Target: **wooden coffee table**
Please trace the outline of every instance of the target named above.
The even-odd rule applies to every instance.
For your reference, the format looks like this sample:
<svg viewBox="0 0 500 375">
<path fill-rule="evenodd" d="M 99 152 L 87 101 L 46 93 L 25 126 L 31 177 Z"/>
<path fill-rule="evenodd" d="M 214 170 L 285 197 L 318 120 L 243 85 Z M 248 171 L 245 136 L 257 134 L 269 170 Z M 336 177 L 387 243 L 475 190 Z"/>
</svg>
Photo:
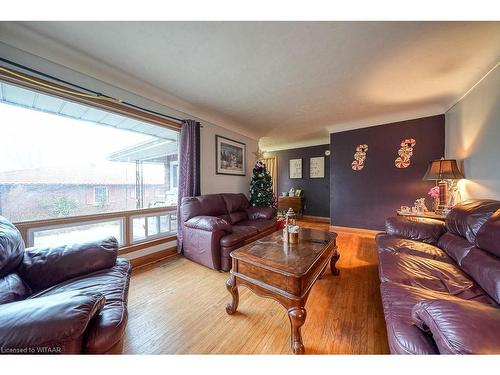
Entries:
<svg viewBox="0 0 500 375">
<path fill-rule="evenodd" d="M 232 302 L 226 305 L 226 312 L 231 315 L 235 313 L 239 302 L 238 286 L 245 286 L 258 295 L 264 297 L 272 298 L 281 304 L 287 310 L 291 326 L 291 348 L 295 354 L 305 353 L 301 335 L 301 327 L 304 323 L 306 318 L 305 305 L 311 289 L 315 282 L 324 272 L 329 262 L 333 274 L 338 276 L 339 270 L 334 266 L 340 257 L 336 244 L 336 233 L 319 230 L 301 228 L 299 244 L 289 244 L 282 241 L 282 231 L 278 231 L 232 252 L 232 269 L 225 285 L 232 296 Z"/>
</svg>

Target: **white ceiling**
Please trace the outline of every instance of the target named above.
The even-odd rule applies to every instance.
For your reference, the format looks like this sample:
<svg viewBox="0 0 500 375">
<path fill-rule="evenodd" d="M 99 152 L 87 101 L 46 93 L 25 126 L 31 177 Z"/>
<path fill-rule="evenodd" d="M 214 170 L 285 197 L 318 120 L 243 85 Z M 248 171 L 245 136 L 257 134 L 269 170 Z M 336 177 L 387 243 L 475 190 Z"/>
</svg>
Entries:
<svg viewBox="0 0 500 375">
<path fill-rule="evenodd" d="M 23 26 L 73 50 L 73 56 L 89 57 L 143 82 L 146 87 L 153 87 L 188 102 L 195 108 L 215 114 L 259 137 L 261 148 L 271 149 L 329 142 L 327 133 L 388 122 L 444 113 L 500 60 L 500 22 L 22 22 Z M 119 86 L 121 82 L 109 82 Z"/>
</svg>

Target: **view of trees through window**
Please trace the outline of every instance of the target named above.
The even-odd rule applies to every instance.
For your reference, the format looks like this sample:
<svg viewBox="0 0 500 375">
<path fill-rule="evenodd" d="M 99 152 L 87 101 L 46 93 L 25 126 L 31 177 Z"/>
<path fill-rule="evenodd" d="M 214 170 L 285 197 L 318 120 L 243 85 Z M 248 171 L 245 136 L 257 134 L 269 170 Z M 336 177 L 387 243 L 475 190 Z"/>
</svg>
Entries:
<svg viewBox="0 0 500 375">
<path fill-rule="evenodd" d="M 0 135 L 1 139 L 0 156 L 0 214 L 14 222 L 103 213 L 145 208 L 177 205 L 177 177 L 170 174 L 177 173 L 178 147 L 178 132 L 158 126 L 11 85 L 0 82 Z"/>
</svg>

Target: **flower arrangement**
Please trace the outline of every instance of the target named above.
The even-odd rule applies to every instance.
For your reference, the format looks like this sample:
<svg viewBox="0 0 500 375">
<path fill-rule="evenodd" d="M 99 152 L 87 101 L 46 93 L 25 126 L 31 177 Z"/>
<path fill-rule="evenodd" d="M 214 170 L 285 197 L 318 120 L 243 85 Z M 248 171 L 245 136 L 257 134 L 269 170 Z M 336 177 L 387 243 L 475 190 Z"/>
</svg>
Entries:
<svg viewBox="0 0 500 375">
<path fill-rule="evenodd" d="M 428 195 L 434 199 L 439 198 L 439 188 L 438 186 L 434 186 L 429 190 Z"/>
<path fill-rule="evenodd" d="M 433 199 L 432 210 L 435 211 L 438 209 L 439 203 L 440 191 L 439 186 L 434 186 L 429 190 L 428 195 Z"/>
</svg>

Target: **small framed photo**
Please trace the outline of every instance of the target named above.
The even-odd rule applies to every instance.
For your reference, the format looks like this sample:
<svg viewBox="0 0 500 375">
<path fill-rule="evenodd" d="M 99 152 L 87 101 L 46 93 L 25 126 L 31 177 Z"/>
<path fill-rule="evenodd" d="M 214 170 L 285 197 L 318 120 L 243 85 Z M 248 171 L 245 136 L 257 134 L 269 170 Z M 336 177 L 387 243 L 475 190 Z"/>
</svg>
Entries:
<svg viewBox="0 0 500 375">
<path fill-rule="evenodd" d="M 296 189 L 295 192 L 295 197 L 300 197 L 302 194 L 302 190 L 300 189 Z"/>
<path fill-rule="evenodd" d="M 301 179 L 302 177 L 302 159 L 290 159 L 289 162 L 289 178 L 292 179 Z"/>
<path fill-rule="evenodd" d="M 217 135 L 216 136 L 216 174 L 244 176 L 246 175 L 246 144 L 239 142 Z"/>
<path fill-rule="evenodd" d="M 310 178 L 324 178 L 325 176 L 325 159 L 322 155 L 321 157 L 314 157 L 310 158 Z"/>
</svg>

